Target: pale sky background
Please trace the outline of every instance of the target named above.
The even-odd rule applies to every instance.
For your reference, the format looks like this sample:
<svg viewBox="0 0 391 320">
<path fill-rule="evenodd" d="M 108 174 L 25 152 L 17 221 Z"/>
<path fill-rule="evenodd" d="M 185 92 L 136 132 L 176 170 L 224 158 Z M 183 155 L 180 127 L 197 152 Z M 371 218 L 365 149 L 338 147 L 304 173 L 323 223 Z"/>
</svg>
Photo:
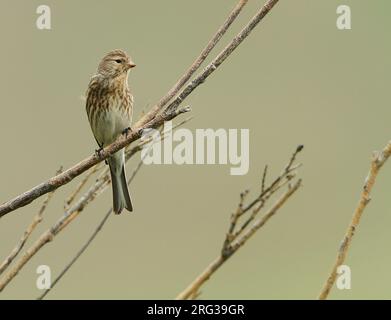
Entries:
<svg viewBox="0 0 391 320">
<path fill-rule="evenodd" d="M 382 148 L 391 139 L 389 86 L 391 78 L 390 1 L 316 0 L 281 1 L 251 35 L 214 74 L 186 100 L 192 106 L 194 119 L 185 126 L 193 131 L 198 128 L 250 128 L 250 170 L 246 176 L 230 176 L 228 165 L 159 165 L 143 167 L 130 187 L 136 209 L 135 213 L 112 216 L 91 246 L 47 297 L 51 299 L 171 299 L 187 286 L 219 253 L 231 214 L 236 208 L 240 192 L 248 187 L 255 193 L 260 182 L 262 168 L 269 163 L 271 176 L 278 173 L 298 144 L 304 144 L 305 148 L 299 159 L 304 164 L 300 172 L 304 186 L 275 217 L 246 244 L 202 289 L 201 299 L 315 299 L 329 272 L 346 228 L 356 205 L 368 170 L 372 151 Z M 6 201 L 52 176 L 60 165 L 68 168 L 91 154 L 96 148 L 81 99 L 101 57 L 108 51 L 119 47 L 130 53 L 137 66 L 128 79 L 136 100 L 136 120 L 144 108 L 153 104 L 171 87 L 191 63 L 226 17 L 237 1 L 179 1 L 128 1 L 122 0 L 100 1 L 44 1 L 52 10 L 52 31 L 39 31 L 35 25 L 37 8 L 42 1 L 0 0 L 0 29 L 2 44 L 0 55 L 0 86 L 2 101 L 0 112 L 0 135 L 2 139 L 0 178 L 0 202 Z M 382 169 L 373 193 L 372 200 L 355 235 L 347 261 L 352 271 L 352 289 L 343 291 L 333 288 L 331 299 L 387 299 L 391 297 L 391 258 L 389 254 L 391 217 L 391 163 Z M 0 295 L 0 299 L 34 299 L 42 292 L 36 288 L 36 268 L 43 264 L 50 266 L 54 279 L 90 235 L 111 204 L 111 192 L 109 188 L 51 243 L 43 248 Z M 40 199 L 0 219 L 0 261 L 11 251 L 45 198 Z M 39 226 L 27 244 L 26 248 L 62 215 L 64 200 L 80 181 L 80 177 L 56 192 Z M 251 1 L 211 56 L 215 56 L 254 14 L 265 1 Z M 341 4 L 351 5 L 353 30 L 341 31 L 336 28 L 336 7 Z M 139 156 L 127 165 L 128 177 L 138 161 Z"/>
</svg>

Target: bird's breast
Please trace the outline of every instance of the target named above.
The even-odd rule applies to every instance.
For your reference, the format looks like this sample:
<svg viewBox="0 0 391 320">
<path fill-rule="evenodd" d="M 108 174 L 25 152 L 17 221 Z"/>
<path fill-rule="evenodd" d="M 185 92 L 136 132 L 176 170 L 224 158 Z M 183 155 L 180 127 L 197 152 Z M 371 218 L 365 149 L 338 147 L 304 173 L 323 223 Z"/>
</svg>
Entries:
<svg viewBox="0 0 391 320">
<path fill-rule="evenodd" d="M 130 127 L 132 115 L 132 105 L 133 99 L 129 92 L 125 92 L 106 92 L 106 94 L 97 94 L 97 99 L 90 99 L 90 106 L 87 98 L 87 111 L 93 133 L 99 144 L 105 146 L 113 142 L 124 130 L 126 128 Z"/>
</svg>

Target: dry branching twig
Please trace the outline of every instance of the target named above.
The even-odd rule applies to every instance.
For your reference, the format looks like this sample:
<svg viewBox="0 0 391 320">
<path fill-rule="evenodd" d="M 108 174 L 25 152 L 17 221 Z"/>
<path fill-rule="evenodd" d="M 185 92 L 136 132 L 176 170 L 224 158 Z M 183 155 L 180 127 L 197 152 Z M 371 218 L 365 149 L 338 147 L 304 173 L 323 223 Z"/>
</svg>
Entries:
<svg viewBox="0 0 391 320">
<path fill-rule="evenodd" d="M 337 276 L 338 267 L 344 264 L 352 239 L 357 228 L 365 208 L 370 201 L 370 194 L 375 183 L 379 171 L 391 155 L 391 140 L 381 152 L 376 152 L 373 154 L 369 172 L 365 180 L 358 204 L 355 210 L 351 221 L 346 231 L 342 242 L 339 248 L 336 260 L 332 268 L 331 272 L 324 285 L 318 298 L 321 300 L 326 300 L 336 280 Z"/>
<path fill-rule="evenodd" d="M 282 172 L 269 186 L 265 187 L 266 171 L 266 166 L 263 176 L 260 194 L 246 206 L 244 203 L 250 191 L 247 190 L 240 195 L 240 201 L 237 210 L 232 214 L 229 229 L 222 247 L 221 254 L 181 293 L 175 299 L 193 299 L 199 295 L 199 289 L 238 249 L 246 243 L 248 239 L 270 219 L 301 186 L 301 179 L 296 180 L 293 184 L 291 184 L 296 176 L 296 170 L 300 165 L 293 165 L 297 155 L 303 148 L 303 146 L 299 146 L 292 156 L 288 164 Z M 262 217 L 255 220 L 256 216 L 265 205 L 266 202 L 279 190 L 285 186 L 287 186 L 285 191 L 266 212 Z M 238 227 L 239 218 L 251 212 L 250 216 Z"/>
<path fill-rule="evenodd" d="M 92 155 L 60 174 L 38 185 L 0 206 L 0 217 L 30 203 L 39 197 L 60 187 L 70 182 L 76 177 L 103 160 L 141 137 L 143 130 L 150 128 L 157 128 L 166 121 L 171 120 L 181 114 L 191 110 L 187 108 L 178 109 L 180 105 L 187 96 L 197 87 L 205 81 L 207 77 L 215 71 L 226 59 L 243 41 L 273 7 L 279 0 L 268 0 L 262 8 L 250 21 L 245 27 L 215 59 L 205 68 L 203 72 L 187 85 L 169 105 L 163 110 L 165 104 L 169 102 L 199 67 L 242 9 L 246 2 L 242 0 L 235 8 L 223 25 L 212 39 L 207 46 L 185 74 L 171 90 L 161 99 L 159 103 L 155 106 L 135 124 L 133 131 L 126 136 L 122 135 L 113 143 L 105 148 L 98 154 Z M 158 114 L 162 110 L 165 112 Z"/>
</svg>

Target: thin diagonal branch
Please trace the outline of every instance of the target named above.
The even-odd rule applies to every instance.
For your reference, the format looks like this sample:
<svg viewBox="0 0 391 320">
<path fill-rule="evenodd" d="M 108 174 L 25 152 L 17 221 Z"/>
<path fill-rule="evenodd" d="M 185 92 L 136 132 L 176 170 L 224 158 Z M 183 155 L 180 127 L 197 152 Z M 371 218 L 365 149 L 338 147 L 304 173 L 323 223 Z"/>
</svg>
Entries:
<svg viewBox="0 0 391 320">
<path fill-rule="evenodd" d="M 335 263 L 332 268 L 331 272 L 324 285 L 318 298 L 321 300 L 326 300 L 336 280 L 337 276 L 338 267 L 344 263 L 355 232 L 360 222 L 363 213 L 370 200 L 370 195 L 376 181 L 376 179 L 380 170 L 391 155 L 391 140 L 381 152 L 374 154 L 370 165 L 370 169 L 365 181 L 358 204 L 355 210 L 351 221 L 346 231 L 342 242 L 339 248 Z"/>
<path fill-rule="evenodd" d="M 86 205 L 94 199 L 98 191 L 107 184 L 109 183 L 109 179 L 107 175 L 106 175 L 104 180 L 96 182 L 92 188 L 82 197 L 59 219 L 57 221 L 55 225 L 41 234 L 41 235 L 23 254 L 16 264 L 12 267 L 10 271 L 3 276 L 0 280 L 0 293 L 9 283 L 19 272 L 32 257 L 46 244 L 52 241 L 57 234 L 65 227 L 84 209 Z"/>
<path fill-rule="evenodd" d="M 45 290 L 44 293 L 37 298 L 37 300 L 42 300 L 54 287 L 58 282 L 66 273 L 78 259 L 84 252 L 95 238 L 103 227 L 106 222 L 111 214 L 112 213 L 112 209 L 111 207 L 107 213 L 106 213 L 96 229 L 87 241 L 72 259 L 61 272 L 52 283 L 50 288 Z"/>
<path fill-rule="evenodd" d="M 162 97 L 156 105 L 136 123 L 135 127 L 139 127 L 147 123 L 153 119 L 158 113 L 179 91 L 186 83 L 191 77 L 198 69 L 205 60 L 209 54 L 220 40 L 237 17 L 241 11 L 243 7 L 247 4 L 248 0 L 240 0 L 231 12 L 227 18 L 211 39 L 209 41 L 206 47 L 204 48 L 196 59 L 189 68 L 176 83 L 167 93 L 164 97 Z"/>
<path fill-rule="evenodd" d="M 67 210 L 72 203 L 91 177 L 92 176 L 101 168 L 100 164 L 95 166 L 94 166 L 92 170 L 87 174 L 85 176 L 68 198 L 65 203 L 65 210 Z"/>
<path fill-rule="evenodd" d="M 11 252 L 4 260 L 0 265 L 0 275 L 5 271 L 12 262 L 17 256 L 23 248 L 29 237 L 32 233 L 38 224 L 42 221 L 43 217 L 43 214 L 47 206 L 53 195 L 53 192 L 47 194 L 47 196 L 40 209 L 36 215 L 34 216 L 32 221 L 26 229 L 24 233 L 18 243 Z"/>
<path fill-rule="evenodd" d="M 204 71 L 188 84 L 177 97 L 168 106 L 165 111 L 169 113 L 177 108 L 190 93 L 207 79 L 232 53 L 248 36 L 252 31 L 258 24 L 276 4 L 279 0 L 268 0 L 264 5 L 249 22 L 234 38 L 217 56 L 212 62 L 208 64 Z"/>
</svg>

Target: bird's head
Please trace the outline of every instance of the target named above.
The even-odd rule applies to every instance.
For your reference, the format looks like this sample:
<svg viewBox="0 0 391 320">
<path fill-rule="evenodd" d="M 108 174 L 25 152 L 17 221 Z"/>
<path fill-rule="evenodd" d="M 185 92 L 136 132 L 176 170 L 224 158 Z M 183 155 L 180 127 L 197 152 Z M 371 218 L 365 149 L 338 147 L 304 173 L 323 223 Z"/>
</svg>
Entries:
<svg viewBox="0 0 391 320">
<path fill-rule="evenodd" d="M 106 78 L 110 78 L 112 79 L 116 78 L 120 76 L 127 76 L 130 69 L 136 66 L 128 54 L 122 50 L 118 49 L 111 51 L 104 56 L 99 65 L 98 69 L 98 73 Z"/>
</svg>

